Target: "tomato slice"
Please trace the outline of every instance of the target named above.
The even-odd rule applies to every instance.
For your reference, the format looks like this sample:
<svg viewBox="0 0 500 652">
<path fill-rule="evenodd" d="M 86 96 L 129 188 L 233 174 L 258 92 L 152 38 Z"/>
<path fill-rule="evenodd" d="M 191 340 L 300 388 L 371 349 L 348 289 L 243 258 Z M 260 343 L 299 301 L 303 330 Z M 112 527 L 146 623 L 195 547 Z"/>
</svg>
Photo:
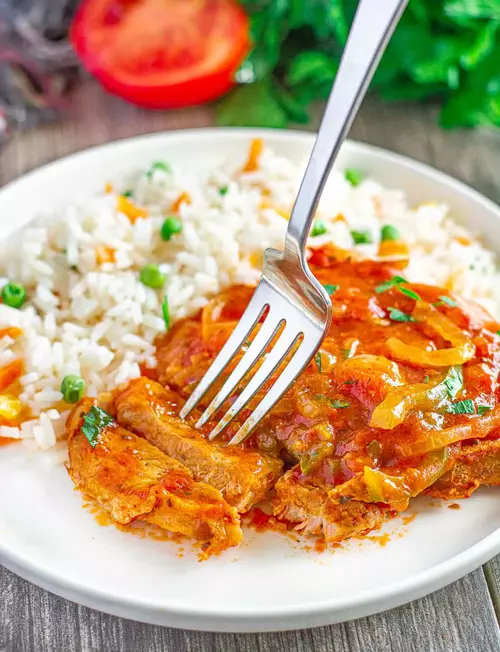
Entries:
<svg viewBox="0 0 500 652">
<path fill-rule="evenodd" d="M 85 67 L 111 92 L 133 103 L 150 108 L 175 108 L 208 102 L 227 92 L 233 85 L 233 75 L 250 47 L 248 18 L 236 0 L 83 0 L 75 16 L 70 33 L 71 40 Z"/>
</svg>

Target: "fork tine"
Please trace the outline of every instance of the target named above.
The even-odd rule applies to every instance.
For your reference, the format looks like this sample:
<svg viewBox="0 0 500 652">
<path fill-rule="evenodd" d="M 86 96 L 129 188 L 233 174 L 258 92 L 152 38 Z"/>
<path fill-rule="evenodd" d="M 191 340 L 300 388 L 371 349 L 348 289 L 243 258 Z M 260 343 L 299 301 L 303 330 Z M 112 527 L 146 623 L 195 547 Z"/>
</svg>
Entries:
<svg viewBox="0 0 500 652">
<path fill-rule="evenodd" d="M 232 393 L 239 383 L 252 367 L 256 363 L 279 329 L 284 320 L 282 319 L 275 319 L 274 312 L 271 308 L 256 336 L 245 353 L 220 390 L 213 399 L 210 404 L 197 422 L 196 427 L 201 428 Z"/>
<path fill-rule="evenodd" d="M 225 370 L 236 353 L 240 348 L 244 341 L 255 327 L 268 305 L 267 303 L 262 301 L 259 291 L 260 283 L 251 298 L 246 309 L 232 333 L 207 371 L 185 404 L 180 412 L 180 417 L 185 418 L 196 406 L 210 388 L 219 375 Z"/>
<path fill-rule="evenodd" d="M 294 343 L 300 335 L 300 331 L 298 331 L 292 326 L 285 326 L 284 330 L 279 337 L 278 341 L 270 352 L 262 365 L 249 382 L 243 391 L 212 431 L 209 437 L 210 440 L 214 439 L 238 414 L 272 374 L 290 350 Z"/>
<path fill-rule="evenodd" d="M 236 445 L 248 438 L 259 422 L 267 413 L 287 390 L 296 378 L 308 364 L 311 352 L 311 346 L 304 340 L 285 367 L 280 376 L 245 422 L 234 436 L 228 443 L 228 445 Z M 283 382 L 284 378 L 288 379 L 285 385 Z"/>
</svg>

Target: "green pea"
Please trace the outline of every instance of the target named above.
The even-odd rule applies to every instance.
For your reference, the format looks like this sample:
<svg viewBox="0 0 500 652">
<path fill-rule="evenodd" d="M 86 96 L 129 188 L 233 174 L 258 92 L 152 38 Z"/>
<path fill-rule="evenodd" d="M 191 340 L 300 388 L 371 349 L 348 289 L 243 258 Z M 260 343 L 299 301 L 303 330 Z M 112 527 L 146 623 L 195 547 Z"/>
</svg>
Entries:
<svg viewBox="0 0 500 652">
<path fill-rule="evenodd" d="M 321 220 L 315 220 L 313 223 L 310 234 L 312 238 L 313 237 L 325 234 L 327 230 L 325 223 Z"/>
<path fill-rule="evenodd" d="M 5 305 L 15 308 L 20 308 L 24 304 L 26 297 L 26 291 L 23 285 L 15 283 L 7 283 L 3 288 L 1 294 L 2 300 Z"/>
<path fill-rule="evenodd" d="M 83 397 L 85 389 L 85 381 L 80 376 L 74 375 L 68 375 L 63 378 L 61 385 L 61 393 L 63 394 L 63 398 L 66 403 L 73 404 L 79 401 Z"/>
<path fill-rule="evenodd" d="M 363 178 L 363 174 L 358 170 L 353 168 L 345 170 L 344 174 L 345 178 L 351 185 L 355 187 L 359 185 Z"/>
<path fill-rule="evenodd" d="M 168 216 L 164 222 L 161 228 L 161 236 L 164 241 L 169 241 L 173 235 L 180 233 L 182 230 L 182 222 L 175 216 Z"/>
<path fill-rule="evenodd" d="M 140 276 L 140 281 L 146 286 L 155 289 L 160 289 L 164 285 L 166 280 L 166 276 L 162 273 L 156 265 L 146 265 L 141 269 Z"/>
<path fill-rule="evenodd" d="M 395 241 L 400 239 L 400 234 L 397 228 L 392 225 L 384 225 L 381 230 L 381 242 L 390 241 Z"/>
</svg>

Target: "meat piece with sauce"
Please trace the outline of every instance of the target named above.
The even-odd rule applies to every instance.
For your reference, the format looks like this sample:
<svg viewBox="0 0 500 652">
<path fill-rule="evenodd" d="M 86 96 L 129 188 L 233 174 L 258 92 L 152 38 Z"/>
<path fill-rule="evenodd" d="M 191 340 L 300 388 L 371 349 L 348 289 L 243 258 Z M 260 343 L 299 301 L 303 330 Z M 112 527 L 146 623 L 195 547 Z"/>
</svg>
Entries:
<svg viewBox="0 0 500 652">
<path fill-rule="evenodd" d="M 133 379 L 126 387 L 115 391 L 114 406 L 118 423 L 140 435 L 171 457 L 178 460 L 190 469 L 195 480 L 205 482 L 219 489 L 226 500 L 240 512 L 248 511 L 253 505 L 262 500 L 281 474 L 283 465 L 281 460 L 255 450 L 235 447 L 225 447 L 209 442 L 197 431 L 177 416 L 184 401 L 174 392 L 146 378 Z"/>
<path fill-rule="evenodd" d="M 94 498 L 103 509 L 119 524 L 126 525 L 137 519 L 158 526 L 163 529 L 203 541 L 203 559 L 242 542 L 242 533 L 237 512 L 223 498 L 217 489 L 207 484 L 196 482 L 188 468 L 171 458 L 141 437 L 113 422 L 101 429 L 94 447 L 90 443 L 82 431 L 85 417 L 98 402 L 86 397 L 72 411 L 67 424 L 69 456 L 68 472 L 78 489 Z"/>
</svg>

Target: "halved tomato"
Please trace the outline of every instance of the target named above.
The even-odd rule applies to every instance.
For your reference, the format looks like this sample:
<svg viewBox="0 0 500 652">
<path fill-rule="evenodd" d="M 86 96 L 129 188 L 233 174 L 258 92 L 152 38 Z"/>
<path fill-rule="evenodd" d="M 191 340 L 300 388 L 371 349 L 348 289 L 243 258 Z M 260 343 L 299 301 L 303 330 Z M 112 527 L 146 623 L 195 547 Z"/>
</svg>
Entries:
<svg viewBox="0 0 500 652">
<path fill-rule="evenodd" d="M 150 108 L 174 108 L 208 102 L 227 92 L 233 86 L 233 75 L 250 48 L 248 18 L 236 0 L 83 0 L 75 16 L 71 29 L 71 40 L 85 67 L 111 92 L 133 103 Z"/>
</svg>

